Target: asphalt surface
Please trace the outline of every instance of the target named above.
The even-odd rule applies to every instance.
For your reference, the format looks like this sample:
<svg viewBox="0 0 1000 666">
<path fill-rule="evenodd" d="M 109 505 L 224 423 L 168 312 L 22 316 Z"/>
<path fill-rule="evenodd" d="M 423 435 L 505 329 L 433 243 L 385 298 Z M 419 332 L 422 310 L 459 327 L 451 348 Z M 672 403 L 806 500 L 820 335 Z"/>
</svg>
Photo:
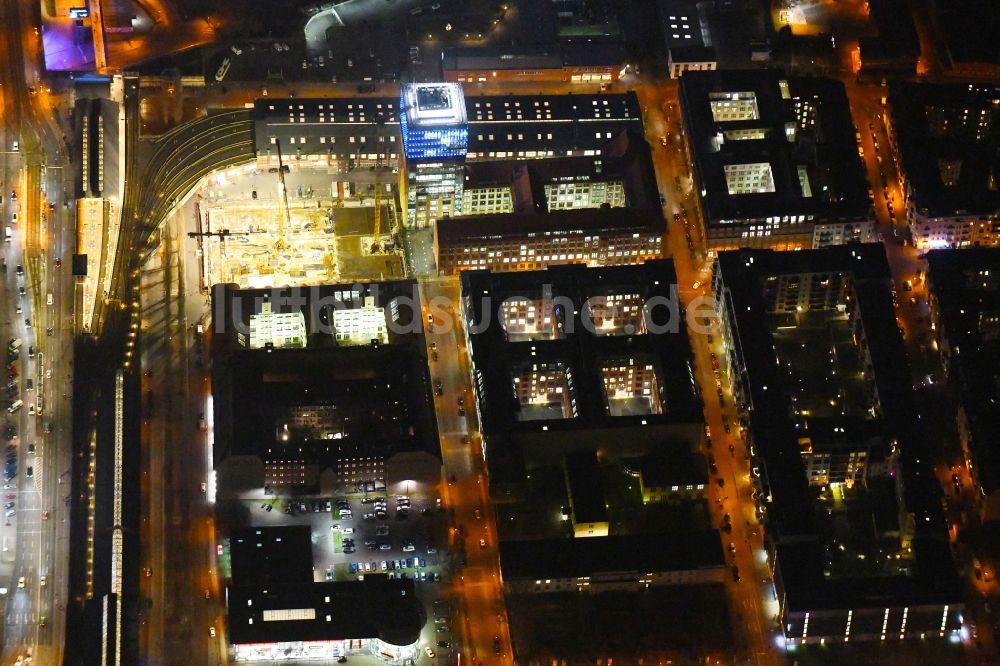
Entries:
<svg viewBox="0 0 1000 666">
<path fill-rule="evenodd" d="M 779 632 L 775 622 L 776 606 L 761 545 L 761 527 L 755 522 L 745 452 L 732 411 L 728 380 L 723 371 L 717 379 L 711 369 L 710 353 L 722 356 L 721 335 L 692 334 L 698 380 L 706 400 L 706 419 L 712 435 L 712 453 L 720 472 L 712 478 L 710 500 L 718 526 L 726 513 L 733 517 L 733 533 L 723 533 L 724 543 L 732 542 L 736 552 L 731 561 L 741 573 L 740 580 L 727 582 L 737 634 L 737 652 L 752 663 L 782 663 L 786 656 L 774 646 Z M 475 509 L 489 506 L 474 422 L 457 414 L 457 396 L 462 394 L 471 406 L 467 366 L 460 333 L 440 331 L 428 335 L 438 345 L 440 361 L 432 365 L 432 376 L 441 378 L 446 389 L 437 406 L 447 476 L 455 475 L 455 482 L 445 490 L 445 500 L 455 511 L 455 525 L 463 525 L 468 542 L 476 545 L 480 532 L 487 540 L 487 549 L 470 548 L 468 567 L 449 588 L 460 600 L 460 613 L 466 617 L 460 644 L 469 658 L 491 658 L 493 636 L 507 637 L 490 523 L 487 519 L 481 532 L 474 516 Z M 691 191 L 689 164 L 678 118 L 676 82 L 630 79 L 615 87 L 637 88 L 642 103 L 647 137 L 652 148 L 660 190 L 666 200 L 668 255 L 674 259 L 684 304 L 708 292 L 711 264 L 704 243 L 696 198 Z M 891 201 L 899 217 L 902 201 L 883 126 L 880 122 L 882 87 L 875 83 L 860 83 L 848 72 L 841 77 L 847 87 L 855 122 L 861 133 L 869 179 L 873 185 L 876 217 L 900 291 L 905 280 L 914 280 L 921 265 L 913 248 L 896 241 L 887 203 Z M 916 368 L 934 368 L 934 361 L 926 350 L 925 295 L 917 290 L 914 303 L 907 300 L 900 309 L 901 324 L 908 331 L 907 344 Z M 471 93 L 565 93 L 584 89 L 560 83 L 504 84 L 470 85 Z M 411 252 L 410 265 L 419 265 L 418 273 L 429 276 L 424 284 L 425 296 L 441 294 L 457 299 L 457 283 L 431 276 L 426 244 Z M 212 86 L 200 100 L 203 105 L 238 108 L 258 94 L 253 87 L 230 90 Z M 302 83 L 293 87 L 297 95 L 354 94 L 355 85 L 318 86 Z M 163 209 L 142 205 L 148 225 Z M 393 93 L 395 87 L 380 85 L 374 94 Z M 716 379 L 723 389 L 723 405 L 716 398 Z M 888 198 L 882 194 L 881 177 L 886 174 Z M 206 162 L 197 159 L 189 168 L 202 169 Z M 192 158 L 177 151 L 182 162 L 190 163 Z M 731 423 L 731 433 L 724 433 L 725 422 Z M 187 181 L 180 177 L 176 191 Z"/>
<path fill-rule="evenodd" d="M 16 426 L 17 475 L 4 484 L 4 501 L 13 511 L 0 526 L 0 585 L 8 589 L 0 598 L 0 608 L 4 615 L 2 635 L 4 661 L 31 651 L 39 661 L 58 663 L 63 641 L 68 557 L 68 511 L 64 509 L 69 491 L 65 472 L 69 467 L 71 344 L 71 286 L 68 267 L 72 221 L 63 206 L 64 179 L 69 176 L 52 111 L 59 96 L 50 96 L 38 77 L 40 39 L 31 19 L 35 12 L 29 2 L 13 2 L 0 5 L 0 51 L 5 54 L 0 72 L 0 152 L 2 156 L 2 224 L 11 229 L 11 243 L 4 243 L 2 255 L 9 268 L 2 276 L 0 326 L 4 343 L 14 337 L 22 339 L 22 351 L 15 365 L 23 408 L 15 414 L 2 413 L 4 422 Z M 31 415 L 31 405 L 43 407 L 43 415 Z M 14 274 L 17 264 L 26 268 L 22 279 Z M 67 265 L 66 271 L 54 267 L 57 258 Z M 29 359 L 29 347 L 34 347 L 37 355 Z M 23 298 L 17 293 L 22 285 L 26 291 Z M 29 377 L 33 383 L 32 391 L 26 390 Z M 52 432 L 44 432 L 47 421 Z M 24 588 L 17 586 L 23 576 Z"/>
</svg>

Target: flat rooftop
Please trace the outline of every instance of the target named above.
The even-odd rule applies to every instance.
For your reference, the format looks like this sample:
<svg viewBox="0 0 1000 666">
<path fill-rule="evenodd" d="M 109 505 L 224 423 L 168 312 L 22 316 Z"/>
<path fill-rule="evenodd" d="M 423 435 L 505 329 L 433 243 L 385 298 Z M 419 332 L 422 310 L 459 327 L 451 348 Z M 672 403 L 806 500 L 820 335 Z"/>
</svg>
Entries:
<svg viewBox="0 0 1000 666">
<path fill-rule="evenodd" d="M 959 392 L 958 397 L 968 417 L 967 423 L 970 433 L 970 451 L 981 487 L 988 495 L 1000 490 L 1000 450 L 996 445 L 996 433 L 1000 432 L 1000 387 L 997 380 L 1000 375 L 1000 249 L 983 249 L 976 248 L 958 251 L 937 250 L 927 253 L 927 277 L 937 316 L 937 324 L 951 351 L 949 373 Z"/>
<path fill-rule="evenodd" d="M 677 283 L 671 260 L 654 260 L 635 266 L 588 268 L 581 266 L 561 266 L 542 271 L 499 273 L 469 271 L 462 273 L 462 285 L 469 321 L 484 322 L 488 313 L 493 323 L 470 335 L 472 359 L 488 399 L 482 410 L 483 428 L 518 428 L 518 406 L 510 398 L 511 372 L 525 364 L 562 363 L 564 370 L 573 374 L 576 417 L 548 425 L 573 429 L 640 424 L 644 419 L 650 422 L 699 421 L 700 407 L 689 372 L 690 356 L 684 324 L 675 331 L 667 324 L 669 316 L 666 308 L 649 310 L 648 317 L 642 308 L 654 298 L 669 298 L 671 287 Z M 613 416 L 608 404 L 609 388 L 617 386 L 604 380 L 601 369 L 609 366 L 646 367 L 648 359 L 659 387 L 658 414 Z M 508 334 L 510 322 L 488 310 L 509 299 L 555 303 L 552 311 L 560 336 Z M 656 332 L 660 321 L 670 332 Z M 528 429 L 538 430 L 539 424 L 521 424 Z"/>
<path fill-rule="evenodd" d="M 711 41 L 707 34 L 707 30 L 703 30 L 697 0 L 658 0 L 658 8 L 661 25 L 668 51 L 681 53 L 699 50 L 706 55 L 713 56 Z"/>
<path fill-rule="evenodd" d="M 593 154 L 622 130 L 629 128 L 643 135 L 641 106 L 634 92 L 563 95 L 468 95 L 464 97 L 464 116 L 469 128 L 468 147 L 469 157 L 516 157 L 515 152 L 532 153 L 532 157 L 554 156 L 561 153 Z M 374 146 L 377 140 L 376 119 L 383 121 L 390 144 L 400 141 L 399 109 L 400 97 L 290 98 L 269 97 L 255 100 L 253 113 L 255 149 L 260 156 L 277 150 L 272 140 L 282 140 L 282 150 L 289 153 L 353 155 L 359 152 L 359 144 Z"/>
<path fill-rule="evenodd" d="M 926 443 L 916 422 L 909 368 L 893 309 L 891 275 L 882 244 L 865 244 L 799 252 L 737 251 L 720 253 L 714 278 L 717 297 L 723 297 L 734 341 L 747 401 L 753 405 L 748 426 L 756 450 L 752 465 L 760 466 L 767 536 L 776 549 L 789 611 L 872 603 L 920 601 L 961 600 L 945 532 L 938 485 L 931 467 Z M 914 516 L 907 566 L 892 564 L 856 575 L 830 564 L 830 538 L 847 538 L 862 517 L 865 499 L 862 495 L 853 510 L 848 506 L 837 519 L 849 524 L 829 526 L 828 513 L 807 480 L 799 448 L 800 431 L 794 406 L 800 380 L 776 359 L 775 319 L 785 311 L 793 316 L 811 301 L 817 304 L 802 311 L 839 312 L 842 305 L 856 323 L 856 335 L 865 341 L 869 387 L 877 397 L 875 408 L 881 438 L 898 443 L 902 491 L 896 500 L 902 512 Z M 801 284 L 808 278 L 816 286 L 801 300 L 790 296 L 789 286 Z M 872 519 L 886 525 L 884 518 L 869 509 L 864 529 L 870 532 Z M 865 490 L 870 498 L 880 491 L 871 484 Z M 876 505 L 890 501 L 884 497 Z"/>
<path fill-rule="evenodd" d="M 1000 51 L 997 46 L 1000 42 L 1000 7 L 993 0 L 952 0 L 951 2 L 935 4 L 935 20 L 947 47 L 947 55 L 955 66 L 974 64 L 1000 66 Z"/>
<path fill-rule="evenodd" d="M 357 455 L 387 457 L 397 452 L 421 451 L 440 456 L 421 319 L 413 281 L 276 289 L 239 290 L 233 285 L 217 285 L 213 291 L 213 389 L 217 451 L 240 455 L 256 455 L 266 460 L 303 459 L 322 465 Z M 270 324 L 273 346 L 250 348 L 254 334 L 264 339 L 267 328 L 251 320 L 266 304 L 278 316 Z"/>
<path fill-rule="evenodd" d="M 464 166 L 464 190 L 490 186 L 507 186 L 511 188 L 514 211 L 524 213 L 551 210 L 558 207 L 558 202 L 549 200 L 545 189 L 569 182 L 602 182 L 621 181 L 625 197 L 624 206 L 631 208 L 657 208 L 659 195 L 650 149 L 643 136 L 632 129 L 625 129 L 616 134 L 601 147 L 600 155 L 530 159 L 510 159 L 468 162 Z"/>
<path fill-rule="evenodd" d="M 231 353 L 216 363 L 214 374 L 215 418 L 217 447 L 238 455 L 256 455 L 268 461 L 305 458 L 321 464 L 355 456 L 387 457 L 403 451 L 423 451 L 440 456 L 425 357 L 405 344 L 319 349 L 242 350 Z"/>
<path fill-rule="evenodd" d="M 573 210 L 557 210 L 546 213 L 525 213 L 493 214 L 440 218 L 435 225 L 437 242 L 441 245 L 468 245 L 488 240 L 495 242 L 501 239 L 550 235 L 557 232 L 568 234 L 590 232 L 598 234 L 602 232 L 627 231 L 660 236 L 664 231 L 664 222 L 662 214 L 658 209 L 608 208 L 593 208 Z"/>
<path fill-rule="evenodd" d="M 234 530 L 230 535 L 230 554 L 232 569 L 232 579 L 236 585 L 278 585 L 294 583 L 298 584 L 311 583 L 313 579 L 311 539 L 311 528 L 307 525 L 271 527 L 251 527 Z"/>
<path fill-rule="evenodd" d="M 776 227 L 823 221 L 867 221 L 872 214 L 868 186 L 855 143 L 855 133 L 844 85 L 832 79 L 788 77 L 775 70 L 686 71 L 680 80 L 680 100 L 697 182 L 709 226 L 728 227 L 750 219 L 768 233 Z"/>
<path fill-rule="evenodd" d="M 414 128 L 461 125 L 467 121 L 467 116 L 462 87 L 458 84 L 450 83 L 412 83 L 403 85 L 401 99 L 405 106 L 402 110 L 406 113 L 408 124 Z"/>
<path fill-rule="evenodd" d="M 490 323 L 469 334 L 483 436 L 492 443 L 487 449 L 491 468 L 500 478 L 507 462 L 523 458 L 516 450 L 524 446 L 523 457 L 545 457 L 554 465 L 561 465 L 562 453 L 580 448 L 606 449 L 620 455 L 642 455 L 654 442 L 675 437 L 687 441 L 701 436 L 703 425 L 701 403 L 692 379 L 690 350 L 685 325 L 655 303 L 668 303 L 677 280 L 670 260 L 656 260 L 633 266 L 590 268 L 576 265 L 553 267 L 545 271 L 505 273 L 466 271 L 461 276 L 467 322 Z M 560 409 L 537 413 L 542 403 Z M 529 411 L 540 418 L 523 418 Z"/>
<path fill-rule="evenodd" d="M 719 567 L 724 566 L 725 560 L 719 535 L 715 530 L 687 530 L 676 535 L 651 534 L 565 539 L 502 541 L 499 548 L 501 568 L 505 578 L 541 580 L 559 578 L 598 577 L 602 574 L 633 572 L 640 574 Z"/>
<path fill-rule="evenodd" d="M 228 589 L 228 630 L 230 643 L 236 645 L 257 643 L 378 639 L 395 646 L 405 646 L 416 642 L 426 621 L 426 614 L 416 594 L 412 579 L 390 580 L 383 574 L 372 574 L 359 581 L 257 585 L 234 585 Z"/>
<path fill-rule="evenodd" d="M 341 346 L 343 342 L 337 340 L 338 333 L 343 333 L 343 327 L 338 328 L 338 315 L 369 314 L 381 313 L 381 327 L 389 343 L 408 344 L 419 348 L 423 346 L 423 331 L 419 309 L 413 306 L 419 302 L 416 282 L 412 280 L 311 285 L 268 288 L 241 288 L 235 284 L 216 284 L 212 290 L 213 324 L 213 348 L 239 349 L 249 347 L 249 336 L 255 320 L 267 306 L 273 314 L 301 316 L 305 337 L 304 346 L 322 348 Z"/>
<path fill-rule="evenodd" d="M 596 453 L 591 451 L 582 451 L 565 455 L 564 468 L 575 523 L 607 522 L 608 517 L 605 498 L 601 486 L 601 478 L 600 465 Z"/>
<path fill-rule="evenodd" d="M 1000 85 L 970 84 L 937 85 L 894 82 L 888 87 L 887 108 L 902 170 L 909 190 L 909 203 L 924 217 L 963 215 L 996 215 L 1000 208 L 1000 192 L 993 182 L 1000 169 Z"/>
</svg>

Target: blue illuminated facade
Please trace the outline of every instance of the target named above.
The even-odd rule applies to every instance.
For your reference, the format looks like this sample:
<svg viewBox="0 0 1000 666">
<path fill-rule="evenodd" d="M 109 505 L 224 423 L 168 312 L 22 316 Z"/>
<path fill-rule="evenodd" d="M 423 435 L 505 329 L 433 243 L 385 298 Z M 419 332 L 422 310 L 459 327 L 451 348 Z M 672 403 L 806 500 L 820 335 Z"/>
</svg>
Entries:
<svg viewBox="0 0 1000 666">
<path fill-rule="evenodd" d="M 404 150 L 407 161 L 438 160 L 453 158 L 464 159 L 468 149 L 468 126 L 461 89 L 453 84 L 438 84 L 433 87 L 426 84 L 416 84 L 402 89 L 400 100 L 400 122 Z"/>
</svg>

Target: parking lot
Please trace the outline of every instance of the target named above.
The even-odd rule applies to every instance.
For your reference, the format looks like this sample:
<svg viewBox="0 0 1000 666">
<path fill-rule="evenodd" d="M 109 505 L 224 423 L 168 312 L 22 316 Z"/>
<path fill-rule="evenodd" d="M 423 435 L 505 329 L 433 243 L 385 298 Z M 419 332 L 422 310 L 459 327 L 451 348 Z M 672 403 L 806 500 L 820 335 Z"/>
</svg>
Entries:
<svg viewBox="0 0 1000 666">
<path fill-rule="evenodd" d="M 316 581 L 341 581 L 361 579 L 373 573 L 384 574 L 392 578 L 412 578 L 427 610 L 428 621 L 421 635 L 420 656 L 429 660 L 428 647 L 435 658 L 445 657 L 452 649 L 452 633 L 455 628 L 454 603 L 442 597 L 449 569 L 447 514 L 436 496 L 417 494 L 387 496 L 383 491 L 329 497 L 277 498 L 271 497 L 246 501 L 250 509 L 252 523 L 259 526 L 309 524 L 312 534 L 314 573 Z"/>
</svg>

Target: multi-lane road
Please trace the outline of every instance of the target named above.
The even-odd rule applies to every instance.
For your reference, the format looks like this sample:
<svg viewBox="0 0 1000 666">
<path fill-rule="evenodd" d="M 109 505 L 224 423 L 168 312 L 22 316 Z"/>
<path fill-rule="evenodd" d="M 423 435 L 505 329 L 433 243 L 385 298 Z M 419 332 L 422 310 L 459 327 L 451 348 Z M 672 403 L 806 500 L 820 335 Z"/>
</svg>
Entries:
<svg viewBox="0 0 1000 666">
<path fill-rule="evenodd" d="M 432 381 L 440 380 L 441 395 L 434 398 L 445 473 L 447 481 L 445 499 L 453 517 L 450 539 L 453 552 L 465 554 L 466 563 L 451 580 L 449 590 L 459 601 L 458 614 L 461 618 L 459 652 L 471 663 L 511 663 L 510 639 L 502 589 L 497 548 L 498 541 L 488 489 L 488 479 L 477 429 L 469 363 L 460 306 L 460 284 L 455 276 L 425 279 L 420 288 L 429 349 L 430 366 Z M 499 636 L 501 647 L 500 658 L 495 653 L 494 641 Z M 480 547 L 480 539 L 485 539 L 486 547 Z"/>
<path fill-rule="evenodd" d="M 452 584 L 466 618 L 461 646 L 470 659 L 492 658 L 494 636 L 501 636 L 505 653 L 510 651 L 496 555 L 496 536 L 490 519 L 486 472 L 479 453 L 468 375 L 468 363 L 460 330 L 440 328 L 429 332 L 428 340 L 438 346 L 440 360 L 431 364 L 432 377 L 443 379 L 444 393 L 437 405 L 446 474 L 454 479 L 445 493 L 468 545 L 468 565 Z M 717 526 L 728 513 L 733 521 L 733 533 L 722 533 L 736 550 L 730 561 L 740 572 L 740 580 L 728 582 L 737 637 L 737 652 L 753 663 L 777 663 L 784 659 L 777 646 L 776 606 L 761 545 L 762 527 L 756 523 L 745 453 L 735 421 L 727 377 L 720 375 L 726 404 L 716 401 L 716 377 L 711 369 L 710 354 L 722 354 L 721 336 L 692 335 L 698 378 L 706 401 L 706 420 L 712 433 L 712 454 L 720 472 L 713 476 L 710 500 Z M 167 214 L 173 203 L 209 168 L 247 158 L 249 146 L 242 106 L 257 95 L 250 87 L 227 90 L 212 87 L 201 99 L 201 104 L 234 109 L 183 127 L 157 140 L 142 179 L 169 183 L 168 193 L 152 192 L 149 188 L 126 195 L 126 208 L 138 223 L 136 233 L 123 243 L 124 250 L 148 249 L 147 235 Z M 690 168 L 679 121 L 676 82 L 652 79 L 624 83 L 638 90 L 661 193 L 665 196 L 668 231 L 667 254 L 673 258 L 684 303 L 709 292 L 711 260 L 706 251 L 695 193 L 691 191 Z M 861 130 L 880 233 L 886 239 L 890 261 L 900 284 L 914 276 L 919 266 L 915 250 L 894 242 L 888 201 L 901 208 L 902 202 L 880 114 L 883 87 L 857 83 L 850 74 L 844 76 L 856 125 Z M 477 85 L 477 92 L 492 94 L 544 93 L 561 94 L 582 89 L 559 83 L 504 84 Z M 457 280 L 433 277 L 422 282 L 425 300 L 441 294 L 457 304 Z M 902 312 L 904 327 L 920 325 L 920 309 L 916 304 Z M 331 86 L 316 87 L 296 83 L 298 96 L 331 94 Z M 463 417 L 458 414 L 457 397 L 464 396 L 470 415 Z M 354 86 L 339 86 L 334 94 L 355 95 Z M 487 549 L 478 549 L 480 534 L 487 540 Z M 382 85 L 375 95 L 395 92 Z M 885 173 L 887 198 L 880 182 Z M 682 214 L 681 222 L 673 222 L 674 213 Z M 726 421 L 732 425 L 730 434 L 724 431 Z M 130 202 L 128 196 L 145 197 Z M 479 508 L 482 521 L 474 516 Z"/>
<path fill-rule="evenodd" d="M 68 563 L 68 474 L 70 459 L 70 411 L 72 348 L 72 287 L 69 266 L 72 220 L 68 218 L 65 195 L 69 170 L 54 116 L 60 97 L 50 95 L 39 77 L 39 35 L 32 21 L 35 8 L 21 0 L 0 5 L 0 50 L 4 55 L 0 77 L 0 153 L 2 157 L 0 223 L 11 234 L 0 253 L 6 266 L 0 286 L 0 327 L 5 356 L 10 339 L 21 339 L 20 357 L 9 360 L 3 377 L 16 389 L 9 397 L 22 402 L 22 408 L 11 415 L 5 407 L 1 420 L 17 429 L 17 438 L 7 445 L 9 459 L 16 459 L 18 473 L 3 485 L 5 516 L 0 528 L 0 586 L 7 589 L 0 599 L 4 619 L 1 631 L 4 663 L 30 651 L 41 663 L 58 663 L 62 649 Z"/>
</svg>

